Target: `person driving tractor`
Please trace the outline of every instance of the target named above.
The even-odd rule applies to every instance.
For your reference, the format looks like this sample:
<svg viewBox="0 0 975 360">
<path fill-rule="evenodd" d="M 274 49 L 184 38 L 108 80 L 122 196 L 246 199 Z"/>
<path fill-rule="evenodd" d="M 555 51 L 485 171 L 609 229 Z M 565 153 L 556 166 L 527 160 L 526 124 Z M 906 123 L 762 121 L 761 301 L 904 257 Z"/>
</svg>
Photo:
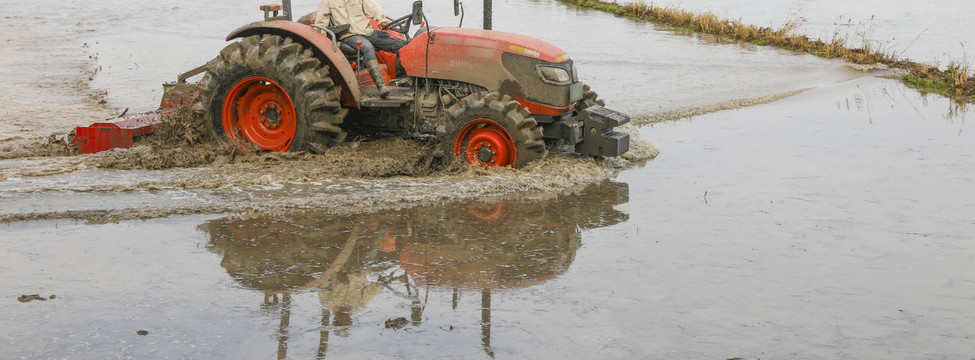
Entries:
<svg viewBox="0 0 975 360">
<path fill-rule="evenodd" d="M 317 13 L 315 25 L 323 27 L 337 26 L 350 24 L 349 31 L 339 35 L 341 43 L 353 49 L 359 49 L 365 66 L 376 85 L 382 98 L 386 98 L 390 92 L 385 82 L 375 53 L 377 49 L 394 53 L 407 44 L 405 41 L 395 38 L 388 32 L 372 28 L 370 24 L 370 18 L 378 22 L 381 28 L 390 22 L 385 16 L 381 7 L 374 0 L 322 0 Z M 361 45 L 357 47 L 357 42 L 361 42 Z"/>
</svg>

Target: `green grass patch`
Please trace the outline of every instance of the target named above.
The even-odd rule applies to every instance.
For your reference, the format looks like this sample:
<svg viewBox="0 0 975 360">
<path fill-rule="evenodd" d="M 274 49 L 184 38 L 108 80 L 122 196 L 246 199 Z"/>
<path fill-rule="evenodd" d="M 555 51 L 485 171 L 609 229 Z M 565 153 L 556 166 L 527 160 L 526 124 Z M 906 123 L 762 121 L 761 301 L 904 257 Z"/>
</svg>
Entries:
<svg viewBox="0 0 975 360">
<path fill-rule="evenodd" d="M 622 7 L 615 3 L 608 3 L 596 1 L 586 0 L 559 0 L 564 3 L 571 4 L 581 7 L 589 8 L 618 15 L 622 15 L 627 11 Z"/>
<path fill-rule="evenodd" d="M 951 97 L 953 90 L 951 86 L 941 81 L 934 80 L 911 73 L 903 76 L 902 79 L 908 86 L 922 91 L 938 93 Z M 974 94 L 971 98 L 975 98 Z"/>
</svg>

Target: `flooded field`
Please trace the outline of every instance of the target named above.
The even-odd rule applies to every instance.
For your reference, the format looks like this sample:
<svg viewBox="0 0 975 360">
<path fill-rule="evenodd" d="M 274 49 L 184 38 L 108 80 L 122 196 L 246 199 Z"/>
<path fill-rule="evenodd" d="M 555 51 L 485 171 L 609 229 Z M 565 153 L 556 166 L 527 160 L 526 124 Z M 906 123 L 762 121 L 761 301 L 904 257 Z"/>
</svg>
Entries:
<svg viewBox="0 0 975 360">
<path fill-rule="evenodd" d="M 49 143 L 46 138 L 122 111 L 149 111 L 159 102 L 160 83 L 208 60 L 223 46 L 225 33 L 260 16 L 256 3 L 208 2 L 59 4 L 50 8 L 16 0 L 2 24 L 29 28 L 0 37 L 0 233 L 0 358 L 488 358 L 822 358 L 975 359 L 975 341 L 969 329 L 975 318 L 975 196 L 965 189 L 975 184 L 975 139 L 969 121 L 975 110 L 911 90 L 879 73 L 857 71 L 840 62 L 698 36 L 546 1 L 495 3 L 494 28 L 543 38 L 571 53 L 583 77 L 612 107 L 632 115 L 636 124 L 626 130 L 641 138 L 625 158 L 585 160 L 555 148 L 547 159 L 525 171 L 446 170 L 429 164 L 429 144 L 411 138 L 350 142 L 324 155 L 231 155 L 215 150 L 206 157 L 159 167 L 187 149 L 144 146 L 94 155 L 62 156 L 48 144 L 49 156 L 34 157 L 26 146 Z M 425 4 L 431 22 L 456 25 L 449 6 Z M 479 27 L 480 3 L 470 3 L 465 26 Z M 408 2 L 383 4 L 390 16 L 409 13 Z M 311 10 L 316 1 L 295 1 L 296 8 Z M 807 16 L 811 23 L 828 23 L 832 18 Z"/>
<path fill-rule="evenodd" d="M 660 7 L 674 6 L 698 12 L 711 12 L 726 19 L 740 19 L 747 24 L 778 28 L 791 21 L 799 21 L 797 31 L 810 37 L 830 41 L 835 38 L 844 40 L 850 46 L 861 47 L 866 41 L 872 49 L 876 49 L 919 62 L 939 65 L 943 68 L 951 62 L 973 64 L 966 51 L 975 45 L 975 34 L 967 29 L 966 11 L 960 10 L 972 6 L 964 0 L 938 0 L 923 2 L 903 0 L 829 1 L 798 1 L 753 0 L 745 2 L 733 2 L 710 0 L 682 0 L 676 1 L 653 2 Z"/>
</svg>

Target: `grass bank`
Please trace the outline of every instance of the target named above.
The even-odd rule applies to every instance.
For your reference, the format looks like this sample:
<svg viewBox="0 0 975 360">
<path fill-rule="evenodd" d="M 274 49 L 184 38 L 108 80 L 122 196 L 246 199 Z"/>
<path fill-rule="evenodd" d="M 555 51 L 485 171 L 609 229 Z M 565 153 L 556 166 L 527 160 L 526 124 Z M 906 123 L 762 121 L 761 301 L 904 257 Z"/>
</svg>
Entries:
<svg viewBox="0 0 975 360">
<path fill-rule="evenodd" d="M 900 59 L 892 53 L 872 48 L 868 41 L 862 48 L 849 48 L 844 38 L 835 38 L 828 42 L 810 39 L 794 32 L 799 25 L 798 21 L 789 22 L 779 29 L 744 24 L 739 20 L 722 19 L 711 13 L 696 13 L 674 7 L 661 7 L 639 3 L 622 4 L 597 0 L 558 0 L 565 4 L 598 10 L 638 20 L 655 22 L 690 31 L 704 33 L 765 46 L 773 46 L 803 52 L 830 59 L 835 58 L 843 59 L 853 63 L 870 65 L 879 63 L 892 68 L 903 69 L 909 73 L 902 78 L 908 85 L 923 91 L 938 93 L 960 102 L 975 102 L 975 79 L 970 72 L 967 64 L 953 62 L 943 71 L 934 66 L 919 63 L 904 59 Z"/>
</svg>

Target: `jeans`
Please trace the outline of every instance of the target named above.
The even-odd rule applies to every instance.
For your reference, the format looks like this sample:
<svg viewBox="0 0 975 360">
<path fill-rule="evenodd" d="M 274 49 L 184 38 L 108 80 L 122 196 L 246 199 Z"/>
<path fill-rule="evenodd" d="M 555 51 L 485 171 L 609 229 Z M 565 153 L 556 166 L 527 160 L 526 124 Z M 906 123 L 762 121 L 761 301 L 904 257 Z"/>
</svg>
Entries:
<svg viewBox="0 0 975 360">
<path fill-rule="evenodd" d="M 348 51 L 345 46 L 351 47 L 351 57 L 355 57 L 356 41 L 362 41 L 359 51 L 363 62 L 369 62 L 377 59 L 375 52 L 379 50 L 396 53 L 408 42 L 392 37 L 387 31 L 374 30 L 371 36 L 353 35 L 341 40 L 344 52 Z"/>
</svg>

